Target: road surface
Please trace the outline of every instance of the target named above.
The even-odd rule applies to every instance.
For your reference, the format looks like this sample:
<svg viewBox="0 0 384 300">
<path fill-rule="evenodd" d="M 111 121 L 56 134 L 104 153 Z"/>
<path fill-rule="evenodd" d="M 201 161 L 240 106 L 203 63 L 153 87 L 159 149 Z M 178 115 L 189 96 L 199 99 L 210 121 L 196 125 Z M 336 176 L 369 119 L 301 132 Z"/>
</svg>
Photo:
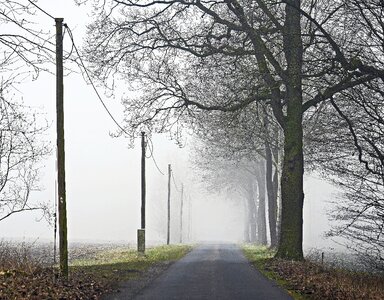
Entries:
<svg viewBox="0 0 384 300">
<path fill-rule="evenodd" d="M 243 299 L 268 300 L 279 299 L 285 300 L 292 299 L 285 291 L 280 288 L 273 282 L 265 278 L 261 273 L 251 266 L 242 253 L 241 249 L 235 245 L 219 244 L 221 245 L 203 245 L 199 246 L 189 253 L 184 258 L 173 264 L 170 268 L 157 278 L 148 286 L 140 291 L 134 299 L 138 300 L 147 299 L 167 299 L 219 299 L 221 300 L 232 299 L 238 300 Z M 121 294 L 109 299 L 124 299 L 124 289 Z"/>
</svg>

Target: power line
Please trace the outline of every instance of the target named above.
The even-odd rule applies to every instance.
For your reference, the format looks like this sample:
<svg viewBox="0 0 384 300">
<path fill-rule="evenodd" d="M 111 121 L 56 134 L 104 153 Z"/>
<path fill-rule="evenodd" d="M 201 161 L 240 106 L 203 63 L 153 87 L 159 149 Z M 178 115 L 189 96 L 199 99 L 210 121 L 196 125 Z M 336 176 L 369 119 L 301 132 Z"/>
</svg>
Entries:
<svg viewBox="0 0 384 300">
<path fill-rule="evenodd" d="M 70 58 L 73 52 L 74 48 L 74 44 L 72 41 L 71 49 L 67 56 L 62 58 L 64 59 L 62 60 L 66 60 Z M 63 37 L 63 39 L 67 30 L 68 30 L 66 26 L 64 29 Z"/>
<path fill-rule="evenodd" d="M 171 174 L 175 188 L 177 192 L 180 192 L 180 190 L 179 190 L 175 181 L 174 175 L 173 174 L 174 172 L 171 173 Z"/>
<path fill-rule="evenodd" d="M 151 153 L 150 158 L 152 158 L 153 161 L 158 171 L 163 175 L 165 175 L 160 169 L 158 166 L 158 165 L 154 157 L 153 150 L 153 143 L 151 139 L 147 136 L 147 138 L 150 142 L 150 146 L 148 143 L 148 149 L 149 149 Z"/>
<path fill-rule="evenodd" d="M 86 67 L 82 59 L 77 47 L 75 43 L 71 29 L 69 28 L 67 24 L 63 24 L 69 35 L 72 42 L 72 48 L 69 54 L 65 59 L 68 59 L 71 55 L 74 49 L 79 59 L 80 63 L 83 68 L 86 75 L 98 98 L 110 117 L 120 130 L 129 136 L 128 132 L 121 126 L 113 116 L 102 99 L 95 85 L 92 80 Z M 27 1 L 34 6 L 39 10 L 52 19 L 55 20 L 55 18 L 50 14 L 46 11 L 30 0 Z"/>
<path fill-rule="evenodd" d="M 146 149 L 148 147 L 149 150 L 151 154 L 149 156 L 145 155 L 145 156 L 147 159 L 151 158 L 152 152 L 152 150 L 149 143 L 148 142 L 149 138 L 150 137 L 146 136 L 147 138 Z M 153 145 L 152 146 L 153 148 Z"/>
<path fill-rule="evenodd" d="M 39 10 L 44 13 L 44 14 L 48 16 L 54 20 L 56 19 L 50 14 L 36 4 L 30 0 L 27 1 L 32 4 L 34 6 Z"/>
<path fill-rule="evenodd" d="M 129 136 L 130 135 L 117 121 L 109 110 L 104 102 L 91 78 L 87 69 L 83 61 L 76 45 L 74 41 L 73 35 L 71 30 L 66 23 L 64 26 L 67 30 L 73 45 L 73 47 L 79 59 L 81 65 L 84 70 L 85 73 L 99 100 L 110 117 L 120 130 Z"/>
<path fill-rule="evenodd" d="M 123 132 L 128 135 L 130 134 L 117 122 L 117 121 L 109 110 L 104 102 L 101 97 L 95 85 L 92 80 L 79 52 L 74 40 L 72 31 L 71 30 L 68 26 L 67 24 L 64 24 L 65 29 L 67 30 L 69 35 L 72 42 L 72 48 L 70 53 L 68 56 L 68 58 L 74 49 L 79 59 L 80 63 L 83 68 L 86 75 L 98 98 L 106 111 L 110 117 L 118 127 Z M 149 158 L 153 158 L 152 159 L 156 167 L 160 174 L 164 175 L 164 174 L 160 169 L 157 163 L 153 153 L 153 143 L 151 139 L 147 136 L 147 138 L 150 142 L 150 146 L 148 143 L 148 149 L 150 150 L 151 154 Z"/>
</svg>

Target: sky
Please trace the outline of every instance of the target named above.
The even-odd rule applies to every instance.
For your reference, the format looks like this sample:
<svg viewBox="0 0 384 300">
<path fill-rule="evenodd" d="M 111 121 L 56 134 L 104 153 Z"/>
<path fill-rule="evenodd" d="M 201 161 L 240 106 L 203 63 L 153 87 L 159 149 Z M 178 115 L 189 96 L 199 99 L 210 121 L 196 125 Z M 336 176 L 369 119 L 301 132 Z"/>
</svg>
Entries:
<svg viewBox="0 0 384 300">
<path fill-rule="evenodd" d="M 64 79 L 65 138 L 66 148 L 66 176 L 68 223 L 68 237 L 70 241 L 126 242 L 133 243 L 136 239 L 136 232 L 140 225 L 140 158 L 141 152 L 138 139 L 134 148 L 128 148 L 128 140 L 121 138 L 111 138 L 110 133 L 116 132 L 117 128 L 100 103 L 91 87 L 87 85 L 80 74 L 72 73 Z M 203 241 L 241 241 L 243 237 L 243 208 L 236 199 L 226 199 L 225 195 L 208 193 L 199 183 L 198 174 L 194 173 L 189 155 L 192 141 L 191 137 L 186 137 L 186 147 L 180 148 L 165 135 L 154 135 L 152 139 L 155 159 L 163 175 L 157 169 L 152 159 L 147 159 L 147 239 L 157 243 L 164 243 L 166 238 L 167 172 L 168 163 L 172 165 L 174 177 L 172 181 L 172 200 L 171 242 L 178 242 L 180 238 L 179 226 L 180 214 L 181 184 L 184 186 L 184 240 Z M 312 176 L 305 177 L 304 233 L 304 247 L 315 248 L 336 247 L 332 242 L 323 238 L 324 232 L 330 228 L 325 211 L 330 208 L 328 202 L 334 198 L 336 191 L 331 185 Z M 54 148 L 55 142 L 55 79 L 52 74 L 42 73 L 37 80 L 23 83 L 20 87 L 20 95 L 27 104 L 38 108 L 44 113 L 47 120 L 52 124 L 46 137 Z M 53 228 L 43 220 L 39 220 L 39 214 L 30 212 L 15 215 L 1 222 L 0 227 L 0 238 L 13 238 L 44 241 L 53 239 Z M 90 8 L 86 6 L 76 6 L 72 0 L 59 1 L 41 0 L 37 4 L 54 17 L 62 17 L 72 30 L 76 44 L 81 47 L 86 25 L 90 20 Z M 53 207 L 55 199 L 55 160 L 53 154 L 44 163 L 41 172 L 41 191 L 33 193 L 31 200 L 48 202 Z M 117 120 L 121 120 L 123 109 L 118 99 L 104 97 L 105 102 Z M 46 15 L 37 13 L 38 23 L 44 28 L 54 28 L 54 22 Z M 65 36 L 65 48 L 69 50 L 69 37 Z"/>
</svg>

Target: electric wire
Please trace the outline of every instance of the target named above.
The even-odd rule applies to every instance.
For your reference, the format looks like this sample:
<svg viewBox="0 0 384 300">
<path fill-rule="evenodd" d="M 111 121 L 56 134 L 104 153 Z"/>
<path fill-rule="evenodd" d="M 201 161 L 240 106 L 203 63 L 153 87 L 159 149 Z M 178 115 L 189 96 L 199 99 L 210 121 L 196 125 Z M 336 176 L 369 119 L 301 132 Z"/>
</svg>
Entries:
<svg viewBox="0 0 384 300">
<path fill-rule="evenodd" d="M 156 161 L 153 152 L 154 154 L 154 149 L 152 148 L 154 148 L 152 140 L 147 135 L 147 140 L 149 140 L 150 144 L 148 142 L 148 149 L 150 150 L 151 154 L 149 158 L 153 158 L 152 159 L 156 167 L 160 174 L 165 175 L 161 170 L 158 165 Z"/>
<path fill-rule="evenodd" d="M 73 35 L 71 30 L 66 23 L 65 25 L 64 23 L 64 27 L 67 28 L 68 32 L 69 35 L 73 45 L 73 47 L 79 59 L 81 65 L 94 91 L 102 105 L 110 117 L 120 130 L 124 133 L 129 136 L 130 134 L 119 124 L 110 111 L 104 102 L 95 85 L 92 80 L 87 68 L 86 67 L 82 59 L 74 40 Z"/>
<path fill-rule="evenodd" d="M 117 121 L 107 107 L 99 93 L 95 85 L 92 80 L 87 68 L 85 66 L 74 40 L 73 35 L 71 30 L 68 26 L 67 24 L 63 24 L 64 28 L 67 30 L 71 40 L 72 44 L 72 48 L 67 58 L 66 59 L 70 57 L 71 53 L 75 50 L 85 74 L 94 90 L 98 98 L 110 117 L 118 127 L 121 131 L 128 135 L 129 135 L 126 131 Z M 53 16 L 40 7 L 36 4 L 30 0 L 27 1 L 34 6 L 39 10 L 49 17 L 54 20 L 57 20 Z"/>
<path fill-rule="evenodd" d="M 150 144 L 148 142 L 149 138 L 148 136 L 144 136 L 146 137 L 145 146 L 145 150 L 148 148 L 150 152 L 150 153 L 152 153 L 152 151 L 150 147 Z M 148 155 L 147 154 L 146 155 L 147 151 L 145 151 L 145 159 L 146 157 L 147 159 L 151 158 L 151 155 L 152 154 Z"/>
<path fill-rule="evenodd" d="M 64 61 L 70 58 L 73 52 L 74 48 L 74 44 L 72 42 L 71 45 L 71 49 L 67 56 L 63 57 L 63 59 Z M 68 30 L 67 27 L 64 27 L 64 28 L 63 39 L 67 30 Z"/>
<path fill-rule="evenodd" d="M 81 65 L 93 89 L 102 105 L 110 117 L 120 130 L 126 134 L 129 135 L 123 127 L 119 124 L 110 111 L 107 107 L 93 82 L 89 73 L 82 59 L 74 40 L 73 34 L 71 30 L 67 24 L 63 24 L 64 28 L 64 35 L 66 31 L 70 37 L 72 43 L 70 53 L 63 59 L 66 60 L 72 55 L 74 49 L 78 57 Z M 151 143 L 147 143 L 149 151 L 151 153 L 149 158 L 153 158 L 152 159 L 158 171 L 163 175 L 165 174 L 160 170 L 153 153 L 153 141 L 148 137 L 146 138 Z M 34 6 L 39 10 L 52 19 L 55 20 L 55 18 L 43 9 L 30 0 L 27 1 Z M 56 219 L 57 199 L 55 199 L 55 222 L 56 224 Z M 54 237 L 55 241 L 56 241 L 56 225 L 55 223 Z M 179 191 L 176 185 L 174 178 L 172 174 L 174 184 L 177 191 Z M 54 256 L 56 255 L 56 248 L 54 251 Z M 57 187 L 55 182 L 55 184 L 55 190 Z M 56 256 L 53 260 L 56 261 Z M 57 193 L 55 193 L 55 194 L 57 198 Z"/>
<path fill-rule="evenodd" d="M 39 10 L 44 13 L 44 14 L 48 16 L 54 20 L 56 19 L 50 14 L 36 4 L 30 0 L 27 1 L 34 6 Z"/>
<path fill-rule="evenodd" d="M 74 40 L 73 34 L 71 30 L 67 24 L 63 24 L 64 26 L 64 35 L 67 30 L 70 37 L 72 43 L 70 53 L 63 59 L 66 60 L 72 55 L 74 49 L 78 57 L 81 65 L 93 89 L 102 105 L 110 117 L 120 130 L 126 134 L 129 135 L 125 129 L 119 124 L 110 111 L 102 99 L 102 98 L 98 91 L 89 74 L 88 70 L 85 65 L 82 59 Z M 146 157 L 152 159 L 156 167 L 160 174 L 164 175 L 164 174 L 159 167 L 154 156 L 153 151 L 153 143 L 151 139 L 147 137 L 150 142 L 150 146 L 148 143 L 148 148 L 151 153 L 150 157 Z M 46 15 L 55 20 L 55 18 L 50 14 L 30 0 L 27 1 L 30 3 Z M 177 187 L 174 181 L 174 183 L 177 191 Z"/>
<path fill-rule="evenodd" d="M 103 106 L 111 118 L 114 122 L 119 128 L 123 132 L 128 135 L 130 134 L 118 123 L 109 110 L 102 99 L 92 80 L 86 67 L 81 57 L 77 47 L 74 41 L 73 35 L 71 30 L 70 29 L 67 24 L 63 24 L 67 30 L 71 40 L 72 41 L 73 49 L 71 49 L 71 54 L 73 50 L 74 49 L 80 61 L 81 66 L 83 67 L 85 74 L 86 74 L 89 81 L 100 101 Z M 152 159 L 156 167 L 160 174 L 165 175 L 161 170 L 158 165 L 154 156 L 153 151 L 153 143 L 151 139 L 147 136 L 147 140 L 149 140 L 151 144 L 148 144 L 148 149 L 150 150 L 151 154 L 149 158 L 153 158 Z"/>
<path fill-rule="evenodd" d="M 54 20 L 57 20 L 53 16 L 36 4 L 30 0 L 27 1 L 30 3 L 43 13 L 48 16 Z M 39 36 L 34 33 L 27 30 L 30 33 L 36 37 L 43 40 L 43 41 L 48 43 L 52 45 L 54 45 L 53 43 L 48 40 L 44 39 L 43 39 Z M 67 56 L 62 59 L 65 60 L 66 60 L 70 58 L 73 52 L 74 45 L 72 43 L 70 52 L 69 52 Z M 65 26 L 64 30 L 63 37 L 64 38 L 67 28 Z M 56 52 L 49 49 L 48 49 L 49 51 L 54 52 Z"/>
<path fill-rule="evenodd" d="M 68 59 L 71 55 L 73 51 L 74 50 L 75 50 L 85 74 L 89 81 L 97 96 L 99 100 L 110 117 L 120 130 L 124 133 L 129 136 L 129 135 L 125 129 L 119 124 L 105 104 L 95 85 L 92 80 L 87 68 L 85 66 L 74 40 L 73 35 L 71 30 L 68 26 L 67 24 L 63 24 L 64 28 L 67 30 L 70 37 L 72 43 L 72 47 L 70 52 L 69 55 L 64 59 Z M 57 20 L 53 16 L 40 7 L 36 4 L 30 0 L 27 1 L 34 6 L 39 10 L 49 17 L 54 20 Z"/>
<path fill-rule="evenodd" d="M 179 190 L 175 181 L 174 175 L 172 171 L 171 174 L 175 188 L 177 192 L 180 192 L 180 190 Z"/>
</svg>

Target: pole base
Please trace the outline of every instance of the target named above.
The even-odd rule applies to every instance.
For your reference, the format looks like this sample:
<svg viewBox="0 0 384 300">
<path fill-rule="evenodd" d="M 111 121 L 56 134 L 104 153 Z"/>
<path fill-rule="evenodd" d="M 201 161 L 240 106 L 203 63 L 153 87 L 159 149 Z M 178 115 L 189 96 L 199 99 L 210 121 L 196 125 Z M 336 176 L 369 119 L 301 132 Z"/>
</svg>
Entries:
<svg viewBox="0 0 384 300">
<path fill-rule="evenodd" d="M 137 232 L 137 249 L 139 253 L 145 253 L 145 229 L 138 229 Z"/>
</svg>

